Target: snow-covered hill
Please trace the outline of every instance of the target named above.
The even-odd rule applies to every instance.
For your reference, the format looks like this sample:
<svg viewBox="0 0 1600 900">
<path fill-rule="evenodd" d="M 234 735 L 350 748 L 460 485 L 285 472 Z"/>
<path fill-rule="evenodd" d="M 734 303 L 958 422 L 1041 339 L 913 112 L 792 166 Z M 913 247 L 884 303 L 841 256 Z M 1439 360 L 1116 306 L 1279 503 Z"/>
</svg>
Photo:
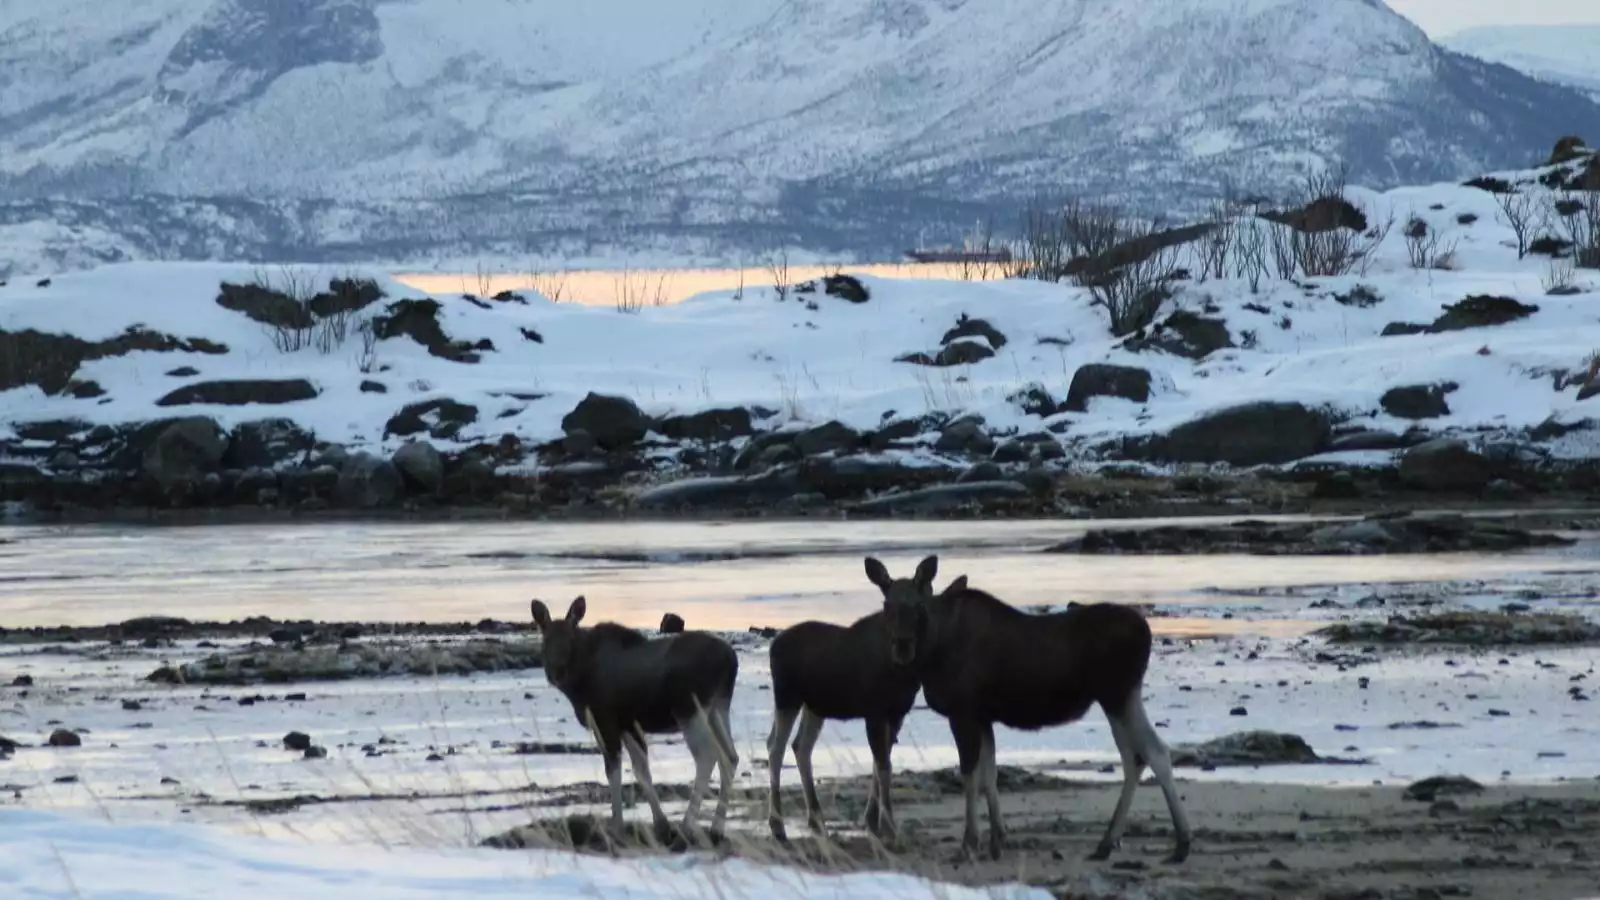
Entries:
<svg viewBox="0 0 1600 900">
<path fill-rule="evenodd" d="M 1541 79 L 1578 88 L 1600 100 L 1600 25 L 1562 25 L 1558 26 L 1489 26 L 1470 29 L 1444 37 L 1439 42 L 1452 50 L 1492 62 L 1500 63 Z"/>
<path fill-rule="evenodd" d="M 1025 197 L 1080 192 L 1171 210 L 1225 184 L 1272 195 L 1303 168 L 1341 159 L 1359 181 L 1381 187 L 1528 163 L 1562 133 L 1600 134 L 1600 108 L 1570 91 L 1444 51 L 1376 0 L 1173 0 L 1154 8 L 1134 0 L 842 0 L 532 3 L 515 0 L 164 0 L 109 6 L 68 0 L 0 7 L 0 187 L 17 200 L 0 207 L 0 229 L 49 220 L 43 199 L 77 201 L 79 226 L 115 234 L 136 257 L 192 257 L 210 241 L 246 247 L 253 258 L 425 260 L 429 255 L 561 254 L 574 239 L 615 247 L 798 243 L 846 255 L 892 252 L 931 227 L 936 240 L 984 215 L 1009 224 Z M 126 230 L 149 207 L 161 208 L 173 224 L 154 236 Z M 228 206 L 227 214 L 186 221 L 170 198 Z M 38 247 L 13 245 L 11 270 L 34 268 Z"/>
<path fill-rule="evenodd" d="M 1550 186 L 1600 174 L 1600 156 L 1567 147 L 1567 162 L 1540 170 L 1502 173 L 1474 188 L 1448 184 L 1346 195 L 1367 218 L 1353 246 L 1387 235 L 1339 275 L 1255 272 L 1240 237 L 1220 279 L 1196 244 L 1179 249 L 1177 280 L 1149 326 L 1118 338 L 1089 288 L 1023 279 L 983 282 L 862 279 L 863 298 L 851 282 L 746 288 L 630 312 L 523 297 L 425 296 L 381 276 L 339 269 L 266 269 L 224 264 L 121 264 L 0 289 L 0 438 L 10 431 L 9 452 L 64 474 L 129 466 L 165 485 L 175 474 L 338 461 L 349 451 L 389 456 L 420 436 L 464 462 L 487 456 L 519 471 L 581 471 L 610 479 L 642 467 L 660 472 L 757 472 L 805 457 L 864 457 L 939 474 L 987 458 L 1018 469 L 1066 456 L 1075 461 L 1289 463 L 1305 458 L 1385 465 L 1400 450 L 1437 435 L 1520 448 L 1517 459 L 1594 457 L 1600 449 L 1600 330 L 1595 326 L 1600 273 L 1600 242 L 1595 194 Z M 171 440 L 208 450 L 149 449 L 158 436 L 144 425 L 183 415 L 215 422 Z M 1290 227 L 1245 215 L 1234 225 L 1293 255 Z M 1509 210 L 1522 202 L 1534 223 L 1521 254 Z"/>
</svg>

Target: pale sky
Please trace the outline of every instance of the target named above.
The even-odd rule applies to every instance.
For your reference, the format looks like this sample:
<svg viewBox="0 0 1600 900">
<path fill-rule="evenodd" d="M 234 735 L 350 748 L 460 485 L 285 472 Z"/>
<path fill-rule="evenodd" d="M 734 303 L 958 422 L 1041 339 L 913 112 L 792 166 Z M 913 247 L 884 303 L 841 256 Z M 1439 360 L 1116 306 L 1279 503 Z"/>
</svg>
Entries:
<svg viewBox="0 0 1600 900">
<path fill-rule="evenodd" d="M 1600 24 L 1600 0 L 1386 0 L 1389 6 L 1414 21 L 1432 36 L 1437 37 L 1475 26 L 1520 24 L 1537 25 L 1562 24 Z"/>
</svg>

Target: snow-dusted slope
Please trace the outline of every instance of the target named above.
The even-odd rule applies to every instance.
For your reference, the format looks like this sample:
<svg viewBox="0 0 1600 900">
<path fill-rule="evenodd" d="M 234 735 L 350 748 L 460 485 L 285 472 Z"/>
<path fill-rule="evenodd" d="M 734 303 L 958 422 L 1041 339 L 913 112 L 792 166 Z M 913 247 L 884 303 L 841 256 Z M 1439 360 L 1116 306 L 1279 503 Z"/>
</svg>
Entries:
<svg viewBox="0 0 1600 900">
<path fill-rule="evenodd" d="M 1014 222 L 1018 202 L 1041 193 L 1095 193 L 1170 211 L 1224 184 L 1274 194 L 1306 167 L 1344 161 L 1357 180 L 1378 186 L 1446 178 L 1531 161 L 1563 133 L 1600 134 L 1600 108 L 1575 92 L 1444 51 L 1377 0 L 1133 0 L 714 0 L 556 4 L 490 0 L 160 0 L 103 10 L 84 0 L 7 6 L 0 10 L 0 63 L 8 75 L 0 108 L 0 185 L 17 197 L 89 200 L 125 222 L 130 194 L 252 200 L 235 226 L 181 224 L 160 240 L 194 246 L 196 231 L 250 244 L 262 258 L 361 246 L 388 259 L 541 241 L 605 226 L 613 243 L 695 235 L 716 241 L 791 241 L 848 252 L 879 252 L 913 238 L 924 226 L 969 225 L 979 214 Z M 0 224 L 33 221 L 37 206 L 0 207 Z M 282 203 L 299 200 L 330 207 L 287 212 Z M 751 231 L 750 223 L 781 224 L 772 234 Z"/>
<path fill-rule="evenodd" d="M 1557 26 L 1489 26 L 1465 30 L 1442 38 L 1439 43 L 1458 52 L 1506 65 L 1535 77 L 1579 88 L 1600 99 L 1600 25 L 1561 25 Z"/>
</svg>

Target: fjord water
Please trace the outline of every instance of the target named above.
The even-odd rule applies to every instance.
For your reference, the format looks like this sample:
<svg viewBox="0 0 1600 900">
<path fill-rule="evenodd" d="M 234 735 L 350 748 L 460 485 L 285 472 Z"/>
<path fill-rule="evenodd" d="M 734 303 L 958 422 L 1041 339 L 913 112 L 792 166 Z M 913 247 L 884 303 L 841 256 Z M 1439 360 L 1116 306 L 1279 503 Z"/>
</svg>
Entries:
<svg viewBox="0 0 1600 900">
<path fill-rule="evenodd" d="M 798 520 L 749 522 L 511 523 L 343 523 L 167 527 L 97 526 L 0 528 L 0 623 L 12 628 L 39 625 L 96 625 L 152 613 L 221 621 L 259 614 L 280 619 L 470 622 L 485 618 L 521 621 L 532 597 L 561 605 L 583 593 L 593 614 L 640 627 L 654 627 L 665 610 L 681 614 L 691 627 L 739 630 L 755 625 L 779 627 L 808 618 L 847 621 L 871 611 L 879 600 L 862 573 L 862 556 L 879 555 L 894 573 L 907 572 L 928 552 L 941 555 L 939 585 L 961 574 L 1018 606 L 1108 601 L 1172 604 L 1181 617 L 1155 620 L 1157 631 L 1186 633 L 1227 632 L 1253 620 L 1252 632 L 1292 633 L 1310 625 L 1301 619 L 1310 596 L 1281 586 L 1350 585 L 1363 582 L 1502 581 L 1555 573 L 1600 571 L 1591 543 L 1556 552 L 1355 557 L 1165 556 L 1120 557 L 1041 553 L 1044 548 L 1095 527 L 1140 527 L 1159 521 L 858 522 Z"/>
</svg>

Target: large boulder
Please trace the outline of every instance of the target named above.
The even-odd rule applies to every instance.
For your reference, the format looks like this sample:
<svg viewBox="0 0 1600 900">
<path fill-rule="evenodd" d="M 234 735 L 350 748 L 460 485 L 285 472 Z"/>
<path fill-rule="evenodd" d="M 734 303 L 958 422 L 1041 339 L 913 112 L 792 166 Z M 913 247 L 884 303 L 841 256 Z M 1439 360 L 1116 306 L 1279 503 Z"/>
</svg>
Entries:
<svg viewBox="0 0 1600 900">
<path fill-rule="evenodd" d="M 1440 438 L 1410 447 L 1401 457 L 1398 469 L 1399 478 L 1409 486 L 1423 490 L 1447 492 L 1477 492 L 1482 490 L 1492 478 L 1492 467 L 1487 459 L 1474 451 L 1463 441 L 1458 439 Z"/>
<path fill-rule="evenodd" d="M 934 446 L 937 451 L 947 453 L 961 453 L 986 456 L 995 450 L 995 441 L 985 430 L 983 421 L 975 417 L 966 417 L 951 423 L 943 429 Z"/>
<path fill-rule="evenodd" d="M 1428 329 L 1434 333 L 1500 325 L 1531 316 L 1539 310 L 1538 305 L 1524 304 L 1510 297 L 1484 295 L 1472 295 L 1454 304 L 1444 306 L 1445 311 Z"/>
<path fill-rule="evenodd" d="M 814 456 L 830 452 L 840 452 L 852 450 L 862 443 L 863 437 L 859 432 L 837 421 L 830 421 L 794 434 L 792 445 L 803 456 Z"/>
<path fill-rule="evenodd" d="M 444 478 L 444 460 L 439 451 L 426 441 L 411 441 L 400 447 L 394 454 L 391 461 L 407 483 L 427 492 L 438 492 L 442 486 Z"/>
<path fill-rule="evenodd" d="M 1330 443 L 1332 430 L 1328 415 L 1293 402 L 1256 402 L 1232 407 L 1209 413 L 1177 427 L 1167 435 L 1152 442 L 1147 452 L 1156 458 L 1174 462 L 1219 463 L 1241 466 L 1287 463 L 1323 452 Z"/>
<path fill-rule="evenodd" d="M 1148 349 L 1161 350 L 1184 358 L 1199 360 L 1218 350 L 1234 346 L 1231 335 L 1222 319 L 1203 317 L 1185 309 L 1172 313 L 1166 320 L 1151 325 L 1148 336 L 1130 338 L 1124 345 L 1131 351 L 1138 352 Z"/>
<path fill-rule="evenodd" d="M 392 463 L 368 453 L 358 453 L 347 457 L 339 471 L 335 495 L 338 502 L 344 506 L 363 509 L 392 505 L 399 500 L 403 492 L 403 482 L 399 469 Z"/>
<path fill-rule="evenodd" d="M 242 313 L 254 321 L 278 328 L 289 329 L 303 329 L 311 327 L 313 319 L 309 305 L 286 293 L 260 284 L 238 284 L 223 282 L 216 303 L 223 308 Z"/>
<path fill-rule="evenodd" d="M 1395 417 L 1415 420 L 1440 417 L 1451 414 L 1445 395 L 1457 388 L 1454 384 L 1439 385 L 1412 385 L 1393 388 L 1385 392 L 1380 399 L 1380 404 L 1386 413 Z"/>
<path fill-rule="evenodd" d="M 223 467 L 237 469 L 272 468 L 282 463 L 305 457 L 315 445 L 314 436 L 289 419 L 274 418 L 242 423 L 230 431 L 227 452 L 223 460 Z"/>
<path fill-rule="evenodd" d="M 942 346 L 948 346 L 957 341 L 965 339 L 982 338 L 995 350 L 1003 348 L 1008 341 L 1005 335 L 986 320 L 979 318 L 970 318 L 963 314 L 958 320 L 957 324 L 943 335 L 940 342 Z"/>
<path fill-rule="evenodd" d="M 561 421 L 562 430 L 568 434 L 580 430 L 586 432 L 602 447 L 608 449 L 621 449 L 636 443 L 652 428 L 652 420 L 642 412 L 632 400 L 625 397 L 598 394 L 590 391 Z"/>
<path fill-rule="evenodd" d="M 312 399 L 319 395 L 317 388 L 305 379 L 288 379 L 284 380 L 224 380 L 194 383 L 170 392 L 157 401 L 158 406 L 171 406 L 205 404 L 224 405 L 283 404 Z"/>
<path fill-rule="evenodd" d="M 478 411 L 475 406 L 448 399 L 437 399 L 407 405 L 388 420 L 385 427 L 385 435 L 408 436 L 424 432 L 438 440 L 455 440 L 464 428 L 477 420 Z"/>
<path fill-rule="evenodd" d="M 1073 377 L 1064 406 L 1067 411 L 1086 412 L 1089 397 L 1104 396 L 1126 399 L 1138 403 L 1147 403 L 1151 390 L 1151 374 L 1143 368 L 1106 364 L 1088 364 L 1078 368 Z"/>
<path fill-rule="evenodd" d="M 681 441 L 688 440 L 706 442 L 727 440 L 736 437 L 748 436 L 753 433 L 752 417 L 748 409 L 741 407 L 706 410 L 691 414 L 664 418 L 656 426 L 656 430 L 670 439 Z"/>
<path fill-rule="evenodd" d="M 494 350 L 493 344 L 486 339 L 473 343 L 451 339 L 445 333 L 439 321 L 441 307 L 438 302 L 430 299 L 403 299 L 387 305 L 384 313 L 371 319 L 374 334 L 380 341 L 407 336 L 424 347 L 431 355 L 451 361 L 465 363 L 478 363 L 482 359 L 478 351 Z"/>
<path fill-rule="evenodd" d="M 146 448 L 142 456 L 142 470 L 163 487 L 196 481 L 218 469 L 228 448 L 228 437 L 214 420 L 206 417 L 189 417 L 166 422 Z"/>
</svg>

